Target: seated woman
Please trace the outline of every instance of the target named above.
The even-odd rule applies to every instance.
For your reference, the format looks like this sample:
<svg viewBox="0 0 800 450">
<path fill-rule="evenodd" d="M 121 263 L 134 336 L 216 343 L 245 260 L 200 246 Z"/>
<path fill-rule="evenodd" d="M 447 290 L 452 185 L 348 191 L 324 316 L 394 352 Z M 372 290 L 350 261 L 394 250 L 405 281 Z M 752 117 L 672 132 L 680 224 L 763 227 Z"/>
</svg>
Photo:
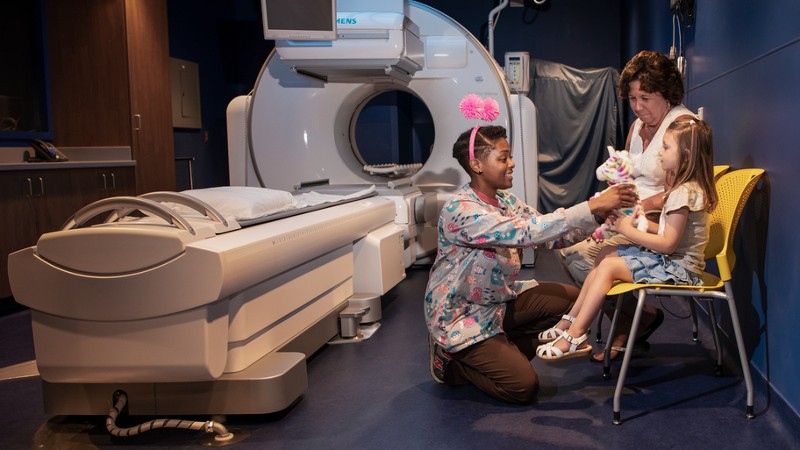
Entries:
<svg viewBox="0 0 800 450">
<path fill-rule="evenodd" d="M 637 118 L 631 126 L 625 148 L 629 151 L 633 168 L 634 179 L 644 211 L 657 211 L 662 209 L 665 186 L 665 174 L 658 157 L 664 134 L 670 124 L 679 119 L 695 119 L 694 114 L 681 103 L 684 95 L 683 79 L 675 64 L 664 55 L 653 51 L 641 51 L 629 61 L 622 72 L 618 84 L 618 93 L 621 98 L 628 100 Z M 621 234 L 600 242 L 588 240 L 556 252 L 564 261 L 570 274 L 579 286 L 583 284 L 600 250 L 606 247 L 632 243 L 629 239 Z M 632 315 L 631 302 L 625 302 L 617 329 L 619 333 L 612 338 L 611 358 L 617 359 L 626 345 Z M 638 347 L 643 350 L 649 347 L 645 342 L 663 321 L 663 311 L 647 305 L 643 311 L 643 330 L 637 338 Z M 603 352 L 593 355 L 592 360 L 602 362 Z M 613 307 L 605 311 L 610 317 Z"/>
</svg>

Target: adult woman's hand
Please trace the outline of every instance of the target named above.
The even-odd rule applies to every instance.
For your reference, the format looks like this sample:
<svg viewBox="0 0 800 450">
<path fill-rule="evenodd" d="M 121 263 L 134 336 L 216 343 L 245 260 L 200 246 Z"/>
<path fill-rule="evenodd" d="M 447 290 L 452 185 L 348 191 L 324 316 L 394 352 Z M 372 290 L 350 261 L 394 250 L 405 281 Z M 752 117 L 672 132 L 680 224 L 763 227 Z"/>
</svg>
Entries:
<svg viewBox="0 0 800 450">
<path fill-rule="evenodd" d="M 630 184 L 618 184 L 604 191 L 601 195 L 589 199 L 589 205 L 591 212 L 605 218 L 608 216 L 609 212 L 621 207 L 631 207 L 635 205 L 637 200 L 637 196 L 635 192 L 635 187 Z"/>
</svg>

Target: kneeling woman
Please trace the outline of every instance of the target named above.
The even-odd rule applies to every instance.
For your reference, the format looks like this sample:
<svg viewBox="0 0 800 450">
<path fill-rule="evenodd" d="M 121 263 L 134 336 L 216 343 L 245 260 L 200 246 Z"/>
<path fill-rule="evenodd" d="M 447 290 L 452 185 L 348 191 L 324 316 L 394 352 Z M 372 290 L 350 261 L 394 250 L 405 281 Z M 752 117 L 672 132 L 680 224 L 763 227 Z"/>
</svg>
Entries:
<svg viewBox="0 0 800 450">
<path fill-rule="evenodd" d="M 491 396 L 505 402 L 520 404 L 534 402 L 538 389 L 538 377 L 530 362 L 539 343 L 538 333 L 551 327 L 569 310 L 579 293 L 577 288 L 567 284 L 517 280 L 521 266 L 522 248 L 556 240 L 576 231 L 589 233 L 599 225 L 594 216 L 602 219 L 615 208 L 634 205 L 636 198 L 629 186 L 617 186 L 598 197 L 569 208 L 542 215 L 506 190 L 512 187 L 513 162 L 505 128 L 498 126 L 484 126 L 465 131 L 454 144 L 453 155 L 470 177 L 470 183 L 462 187 L 442 209 L 438 226 L 439 239 L 437 255 L 431 270 L 425 297 L 425 315 L 430 336 L 430 372 L 436 382 L 451 385 L 472 384 Z"/>
</svg>

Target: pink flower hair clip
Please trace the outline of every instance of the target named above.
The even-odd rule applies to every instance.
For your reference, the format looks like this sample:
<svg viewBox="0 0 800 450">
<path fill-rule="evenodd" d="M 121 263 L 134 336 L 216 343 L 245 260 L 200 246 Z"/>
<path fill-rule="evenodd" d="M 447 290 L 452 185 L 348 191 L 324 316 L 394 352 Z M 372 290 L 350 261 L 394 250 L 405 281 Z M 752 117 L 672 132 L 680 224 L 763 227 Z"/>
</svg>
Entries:
<svg viewBox="0 0 800 450">
<path fill-rule="evenodd" d="M 497 101 L 489 97 L 484 99 L 476 94 L 469 94 L 460 101 L 459 108 L 466 119 L 479 119 L 488 122 L 494 121 L 499 115 L 500 110 Z M 470 137 L 469 146 L 469 152 L 470 160 L 474 158 L 474 143 L 476 135 L 480 125 L 476 125 L 473 129 Z"/>
</svg>

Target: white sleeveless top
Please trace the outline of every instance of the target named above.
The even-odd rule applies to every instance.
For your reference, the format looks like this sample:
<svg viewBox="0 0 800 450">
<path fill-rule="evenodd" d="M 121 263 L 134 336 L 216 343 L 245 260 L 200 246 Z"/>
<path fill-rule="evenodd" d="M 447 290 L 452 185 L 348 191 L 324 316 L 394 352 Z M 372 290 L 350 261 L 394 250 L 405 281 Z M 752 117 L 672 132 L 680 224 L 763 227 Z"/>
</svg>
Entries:
<svg viewBox="0 0 800 450">
<path fill-rule="evenodd" d="M 645 199 L 657 194 L 662 194 L 664 190 L 665 173 L 660 164 L 659 155 L 663 142 L 664 133 L 671 123 L 681 116 L 687 115 L 696 116 L 681 103 L 670 110 L 662 122 L 646 149 L 643 148 L 643 141 L 639 133 L 644 122 L 637 118 L 634 123 L 629 151 L 632 165 L 634 180 L 640 198 Z"/>
</svg>

